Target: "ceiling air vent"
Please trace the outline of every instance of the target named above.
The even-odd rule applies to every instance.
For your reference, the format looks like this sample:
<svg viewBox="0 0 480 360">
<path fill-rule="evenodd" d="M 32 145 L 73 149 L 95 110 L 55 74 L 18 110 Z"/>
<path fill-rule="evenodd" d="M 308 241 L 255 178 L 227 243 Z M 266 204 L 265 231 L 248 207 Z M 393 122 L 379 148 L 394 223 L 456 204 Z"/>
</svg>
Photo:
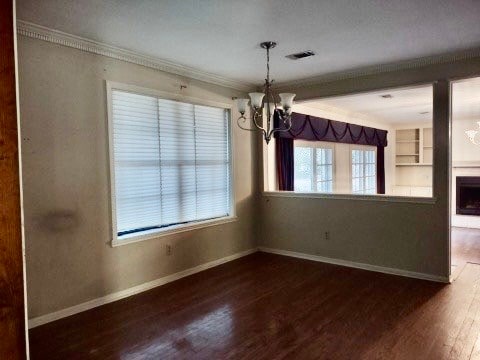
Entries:
<svg viewBox="0 0 480 360">
<path fill-rule="evenodd" d="M 307 57 L 313 56 L 316 54 L 311 50 L 306 50 L 308 51 L 303 51 L 298 53 L 287 55 L 286 57 L 290 59 L 295 60 L 301 59 Z"/>
</svg>

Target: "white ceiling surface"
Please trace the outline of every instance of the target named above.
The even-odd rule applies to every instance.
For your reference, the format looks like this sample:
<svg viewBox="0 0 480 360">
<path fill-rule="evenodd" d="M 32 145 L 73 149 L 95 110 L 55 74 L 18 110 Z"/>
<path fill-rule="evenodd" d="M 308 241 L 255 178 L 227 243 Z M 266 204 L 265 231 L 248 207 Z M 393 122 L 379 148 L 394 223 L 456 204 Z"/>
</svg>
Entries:
<svg viewBox="0 0 480 360">
<path fill-rule="evenodd" d="M 336 97 L 309 102 L 305 102 L 304 105 L 315 108 L 322 109 L 337 109 L 342 112 L 347 113 L 365 118 L 372 118 L 377 122 L 389 125 L 415 123 L 432 121 L 433 93 L 433 89 L 431 85 L 406 89 L 386 90 Z M 393 98 L 381 98 L 388 93 Z M 419 114 L 422 112 L 429 112 L 426 114 Z"/>
<path fill-rule="evenodd" d="M 279 43 L 271 55 L 272 75 L 279 82 L 300 79 L 368 66 L 388 63 L 480 47 L 480 1 L 476 0 L 297 0 L 242 0 L 165 0 L 161 1 L 105 0 L 16 0 L 18 19 L 170 61 L 231 79 L 254 84 L 260 84 L 265 76 L 265 52 L 257 46 L 261 41 L 273 40 Z M 311 49 L 318 54 L 311 58 L 293 61 L 284 57 L 289 54 Z"/>
<path fill-rule="evenodd" d="M 352 95 L 337 97 L 302 103 L 302 105 L 319 109 L 337 109 L 341 112 L 359 115 L 366 119 L 371 118 L 378 122 L 391 125 L 432 122 L 433 94 L 433 86 L 422 86 L 407 89 L 386 90 Z M 480 120 L 480 77 L 452 83 L 452 121 L 465 119 Z M 386 94 L 390 94 L 393 98 L 381 98 Z M 420 114 L 427 111 L 427 114 Z"/>
</svg>

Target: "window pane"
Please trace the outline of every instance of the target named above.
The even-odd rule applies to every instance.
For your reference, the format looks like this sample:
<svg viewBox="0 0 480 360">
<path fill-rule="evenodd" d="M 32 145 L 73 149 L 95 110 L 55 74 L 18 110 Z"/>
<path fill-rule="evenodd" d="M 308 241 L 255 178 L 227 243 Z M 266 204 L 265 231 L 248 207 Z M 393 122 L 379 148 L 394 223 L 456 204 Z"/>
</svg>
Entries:
<svg viewBox="0 0 480 360">
<path fill-rule="evenodd" d="M 327 165 L 326 168 L 326 180 L 333 180 L 333 166 L 331 165 Z"/>
<path fill-rule="evenodd" d="M 366 151 L 367 155 L 367 162 L 370 163 L 374 163 L 375 161 L 375 152 L 373 151 Z"/>
<path fill-rule="evenodd" d="M 360 194 L 376 194 L 376 153 L 372 150 L 352 150 L 352 192 Z"/>
<path fill-rule="evenodd" d="M 326 152 L 326 163 L 329 164 L 333 164 L 333 150 L 331 149 L 327 149 Z"/>
<path fill-rule="evenodd" d="M 365 168 L 366 168 L 366 176 L 374 176 L 375 174 L 375 164 L 367 164 Z"/>
<path fill-rule="evenodd" d="M 312 187 L 313 169 L 312 165 L 313 161 L 312 157 L 313 153 L 311 148 L 301 147 L 294 147 L 294 190 L 299 192 L 306 191 L 312 191 Z"/>
</svg>

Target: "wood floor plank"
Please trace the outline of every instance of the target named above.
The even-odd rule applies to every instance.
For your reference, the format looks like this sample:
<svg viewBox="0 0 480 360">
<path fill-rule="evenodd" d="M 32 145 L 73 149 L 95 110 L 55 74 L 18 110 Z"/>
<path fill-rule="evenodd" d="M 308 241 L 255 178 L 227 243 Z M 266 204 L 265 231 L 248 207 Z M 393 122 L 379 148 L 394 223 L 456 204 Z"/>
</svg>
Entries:
<svg viewBox="0 0 480 360">
<path fill-rule="evenodd" d="M 371 272 L 264 253 L 257 253 L 194 275 L 138 295 L 30 330 L 31 359 L 40 359 L 303 359 L 480 359 L 480 266 L 466 261 L 467 251 L 459 251 L 464 255 L 462 269 L 454 283 L 449 285 Z M 477 238 L 470 233 L 469 242 Z"/>
</svg>

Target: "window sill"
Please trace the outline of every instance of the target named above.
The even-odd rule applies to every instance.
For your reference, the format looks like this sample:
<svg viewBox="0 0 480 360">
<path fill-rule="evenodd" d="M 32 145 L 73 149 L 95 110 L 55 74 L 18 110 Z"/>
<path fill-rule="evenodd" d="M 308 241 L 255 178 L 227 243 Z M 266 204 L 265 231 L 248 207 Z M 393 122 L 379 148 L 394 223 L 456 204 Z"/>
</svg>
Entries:
<svg viewBox="0 0 480 360">
<path fill-rule="evenodd" d="M 341 200 L 370 201 L 404 203 L 427 204 L 436 204 L 436 197 L 409 197 L 403 196 L 381 195 L 364 195 L 342 194 L 336 194 L 318 193 L 312 192 L 308 193 L 304 193 L 289 191 L 264 191 L 262 196 L 271 197 L 300 198 L 324 199 Z"/>
<path fill-rule="evenodd" d="M 184 224 L 170 227 L 166 229 L 154 229 L 141 232 L 133 234 L 129 234 L 118 237 L 111 241 L 111 246 L 115 247 L 133 243 L 162 237 L 179 233 L 191 231 L 198 229 L 219 225 L 234 222 L 239 219 L 235 216 L 226 217 L 187 224 Z"/>
</svg>

